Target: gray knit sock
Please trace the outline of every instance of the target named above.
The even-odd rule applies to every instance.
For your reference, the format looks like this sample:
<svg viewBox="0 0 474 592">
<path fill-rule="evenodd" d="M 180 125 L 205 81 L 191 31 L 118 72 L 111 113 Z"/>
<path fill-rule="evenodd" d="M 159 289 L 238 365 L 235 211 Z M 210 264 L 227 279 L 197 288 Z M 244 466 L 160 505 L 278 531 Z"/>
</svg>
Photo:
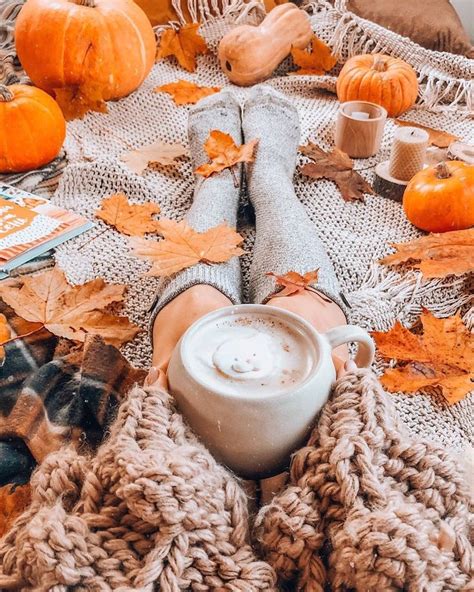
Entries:
<svg viewBox="0 0 474 592">
<path fill-rule="evenodd" d="M 188 124 L 188 136 L 190 152 L 194 171 L 198 166 L 210 161 L 203 147 L 211 130 L 217 129 L 231 135 L 236 143 L 242 144 L 241 115 L 240 106 L 231 93 L 224 91 L 201 100 L 190 112 Z M 189 225 L 199 232 L 203 232 L 224 222 L 235 228 L 237 223 L 237 215 L 240 187 L 235 187 L 233 175 L 227 169 L 208 178 L 196 175 L 196 179 L 193 203 L 185 218 Z M 198 264 L 163 280 L 158 289 L 157 301 L 153 308 L 151 324 L 161 309 L 183 291 L 195 285 L 202 284 L 213 286 L 225 295 L 235 304 L 241 303 L 241 274 L 239 258 L 235 257 L 228 262 L 214 265 Z M 237 169 L 237 178 L 240 178 L 241 171 Z"/>
<path fill-rule="evenodd" d="M 247 177 L 249 194 L 256 213 L 256 236 L 250 278 L 250 293 L 252 302 L 259 303 L 265 302 L 279 291 L 273 278 L 266 276 L 268 272 L 283 274 L 293 270 L 302 274 L 319 268 L 318 282 L 314 286 L 345 310 L 345 306 L 340 295 L 340 288 L 331 262 L 314 226 L 294 192 L 293 179 L 300 136 L 299 118 L 295 107 L 282 95 L 267 85 L 254 88 L 251 96 L 244 105 L 243 118 L 244 141 L 259 138 L 255 162 L 247 166 Z"/>
</svg>

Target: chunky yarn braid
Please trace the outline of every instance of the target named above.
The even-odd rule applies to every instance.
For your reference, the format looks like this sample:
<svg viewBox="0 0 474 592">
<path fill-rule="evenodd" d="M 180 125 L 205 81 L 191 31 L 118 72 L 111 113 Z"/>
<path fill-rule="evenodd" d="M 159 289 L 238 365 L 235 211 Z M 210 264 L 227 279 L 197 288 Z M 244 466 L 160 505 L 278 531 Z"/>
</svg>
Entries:
<svg viewBox="0 0 474 592">
<path fill-rule="evenodd" d="M 469 539 L 469 498 L 463 478 L 453 459 L 438 445 L 410 438 L 396 423 L 389 398 L 382 390 L 373 374 L 365 370 L 347 375 L 338 381 L 333 397 L 323 409 L 319 422 L 308 445 L 293 456 L 291 472 L 291 485 L 260 511 L 256 524 L 256 534 L 268 561 L 282 580 L 291 582 L 291 590 L 322 592 L 328 579 L 334 592 L 351 588 L 359 592 L 403 590 L 410 592 L 460 591 L 470 583 L 473 569 L 473 551 Z"/>
<path fill-rule="evenodd" d="M 174 408 L 169 395 L 156 388 L 143 389 L 135 387 L 121 408 L 108 438 L 93 459 L 80 455 L 71 447 L 47 457 L 32 479 L 33 500 L 29 509 L 20 516 L 0 546 L 0 590 L 12 589 L 63 592 L 70 590 L 89 592 L 114 590 L 120 592 L 135 590 L 150 592 L 158 587 L 162 592 L 197 591 L 268 592 L 274 590 L 275 574 L 269 565 L 256 559 L 248 542 L 247 501 L 239 485 L 227 471 L 216 463 L 204 447 L 198 443 Z"/>
</svg>

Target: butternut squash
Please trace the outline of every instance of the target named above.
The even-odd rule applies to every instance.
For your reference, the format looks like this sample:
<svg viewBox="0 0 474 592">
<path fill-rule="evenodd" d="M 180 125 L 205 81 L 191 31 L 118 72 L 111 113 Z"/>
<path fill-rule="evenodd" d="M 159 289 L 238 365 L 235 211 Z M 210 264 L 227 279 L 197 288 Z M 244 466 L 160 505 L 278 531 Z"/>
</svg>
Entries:
<svg viewBox="0 0 474 592">
<path fill-rule="evenodd" d="M 222 69 L 233 83 L 240 86 L 249 86 L 269 78 L 278 65 L 288 56 L 292 48 L 304 49 L 313 37 L 308 15 L 293 4 L 283 4 L 273 9 L 265 18 L 259 26 L 243 25 L 237 27 L 224 36 L 219 44 L 218 55 Z"/>
</svg>

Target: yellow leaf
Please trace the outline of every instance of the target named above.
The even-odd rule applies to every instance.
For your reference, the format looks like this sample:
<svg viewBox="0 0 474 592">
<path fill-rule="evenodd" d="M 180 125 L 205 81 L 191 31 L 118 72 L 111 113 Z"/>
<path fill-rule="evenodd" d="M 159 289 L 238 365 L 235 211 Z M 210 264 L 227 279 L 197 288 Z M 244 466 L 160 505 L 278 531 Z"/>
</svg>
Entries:
<svg viewBox="0 0 474 592">
<path fill-rule="evenodd" d="M 231 167 L 241 162 L 253 162 L 255 150 L 259 139 L 255 139 L 238 147 L 230 135 L 218 130 L 212 130 L 204 145 L 205 150 L 212 162 L 199 166 L 195 172 L 201 176 L 208 177 L 215 173 Z"/>
<path fill-rule="evenodd" d="M 79 286 L 70 286 L 61 270 L 57 267 L 34 276 L 26 276 L 16 281 L 0 284 L 0 296 L 19 316 L 28 321 L 41 324 L 49 331 L 55 335 L 84 343 L 87 334 L 100 334 L 107 343 L 118 346 L 134 338 L 140 329 L 124 317 L 118 317 L 103 310 L 109 305 L 124 300 L 125 285 L 107 284 L 100 278 Z"/>
<path fill-rule="evenodd" d="M 220 92 L 221 88 L 219 87 L 209 87 L 199 86 L 195 83 L 183 80 L 178 80 L 177 82 L 171 83 L 154 88 L 154 92 L 164 92 L 170 94 L 176 105 L 194 104 L 205 97 Z"/>
<path fill-rule="evenodd" d="M 402 326 L 398 321 L 389 332 L 372 332 L 378 351 L 384 358 L 396 360 L 396 367 L 387 369 L 381 379 L 382 384 L 391 392 L 400 391 L 410 393 L 431 388 L 439 388 L 448 404 L 453 404 L 464 398 L 474 387 L 474 335 L 467 329 L 459 315 L 442 319 L 437 318 L 428 311 L 424 311 L 421 316 L 422 332 L 418 335 Z"/>
<path fill-rule="evenodd" d="M 386 265 L 397 265 L 405 263 L 414 268 L 419 269 L 425 278 L 442 278 L 452 275 L 459 276 L 474 271 L 474 228 L 463 230 L 429 235 L 404 243 L 391 244 L 397 251 L 383 259 L 379 262 Z"/>
<path fill-rule="evenodd" d="M 290 51 L 294 62 L 300 69 L 289 74 L 293 75 L 322 75 L 331 70 L 337 62 L 337 58 L 331 54 L 331 49 L 321 40 L 313 35 L 311 42 L 311 53 L 305 50 L 294 48 Z"/>
<path fill-rule="evenodd" d="M 196 68 L 196 56 L 200 54 L 205 54 L 209 52 L 205 41 L 198 32 L 200 24 L 198 22 L 185 25 L 178 30 L 170 29 L 165 30 L 162 35 L 159 43 L 156 58 L 159 60 L 170 56 L 174 56 L 182 67 L 190 72 L 194 72 Z"/>
<path fill-rule="evenodd" d="M 121 160 L 130 170 L 140 176 L 150 164 L 158 163 L 164 166 L 175 164 L 177 158 L 187 155 L 188 153 L 187 149 L 179 143 L 172 144 L 168 144 L 158 141 L 152 144 L 147 145 L 135 150 L 129 151 L 121 155 Z"/>
<path fill-rule="evenodd" d="M 244 252 L 239 246 L 242 242 L 242 237 L 225 223 L 210 229 L 206 232 L 200 233 L 191 228 L 185 221 L 177 222 L 165 219 L 160 219 L 160 232 L 165 240 L 157 241 L 135 238 L 131 242 L 135 255 L 152 262 L 152 267 L 148 275 L 165 277 L 200 262 L 209 263 L 219 263 L 227 261 L 235 256 L 240 256 Z"/>
<path fill-rule="evenodd" d="M 160 208 L 157 204 L 149 202 L 142 204 L 130 204 L 126 196 L 122 193 L 118 193 L 107 197 L 102 200 L 100 209 L 95 212 L 96 216 L 117 229 L 121 233 L 131 236 L 143 236 L 147 233 L 156 232 L 159 226 L 159 222 L 151 217 L 160 212 Z"/>
</svg>

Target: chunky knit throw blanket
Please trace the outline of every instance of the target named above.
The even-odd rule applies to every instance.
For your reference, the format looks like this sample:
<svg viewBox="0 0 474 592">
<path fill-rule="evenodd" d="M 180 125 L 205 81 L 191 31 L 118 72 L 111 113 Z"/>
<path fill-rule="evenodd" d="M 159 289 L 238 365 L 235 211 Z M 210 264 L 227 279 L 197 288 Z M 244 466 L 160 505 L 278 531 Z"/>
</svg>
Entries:
<svg viewBox="0 0 474 592">
<path fill-rule="evenodd" d="M 473 441 L 473 395 L 449 409 L 424 395 L 390 397 L 409 432 L 398 428 L 386 394 L 381 391 L 373 374 L 363 371 L 342 378 L 308 445 L 294 457 L 290 484 L 257 518 L 257 538 L 267 563 L 258 560 L 247 541 L 248 527 L 245 499 L 235 480 L 212 460 L 183 424 L 168 395 L 160 391 L 135 389 L 123 404 L 110 436 L 92 460 L 67 449 L 48 457 L 33 477 L 33 503 L 0 545 L 0 589 L 65 590 L 186 590 L 273 591 L 279 582 L 287 582 L 290 590 L 322 591 L 327 580 L 333 589 L 430 591 L 461 590 L 469 585 L 473 551 L 468 539 L 469 499 L 456 466 L 443 448 L 463 449 Z M 182 218 L 192 198 L 193 176 L 188 161 L 171 168 L 150 167 L 142 177 L 134 175 L 120 162 L 121 153 L 157 140 L 185 142 L 187 107 L 176 107 L 168 95 L 152 93 L 154 87 L 183 78 L 208 86 L 229 85 L 214 56 L 218 41 L 237 22 L 258 22 L 260 4 L 221 3 L 222 15 L 215 15 L 217 4 L 188 1 L 212 52 L 199 58 L 196 74 L 187 74 L 171 60 L 159 62 L 138 92 L 110 106 L 108 115 L 92 114 L 69 125 L 66 149 L 68 160 L 52 200 L 91 217 L 103 197 L 120 190 L 137 203 L 157 199 L 165 216 Z M 415 238 L 419 233 L 406 221 L 399 204 L 372 195 L 363 203 L 346 204 L 330 181 L 312 181 L 296 175 L 296 192 L 320 232 L 352 308 L 351 321 L 370 329 L 387 330 L 397 318 L 410 324 L 425 306 L 441 317 L 461 310 L 466 323 L 474 323 L 469 277 L 424 282 L 417 272 L 387 271 L 375 262 L 390 250 L 389 243 Z M 472 60 L 426 51 L 396 35 L 345 11 L 339 0 L 334 7 L 321 1 L 307 6 L 315 33 L 331 45 L 342 63 L 351 54 L 378 50 L 402 57 L 414 65 L 421 82 L 420 102 L 405 118 L 472 139 Z M 72 281 L 81 282 L 96 276 L 130 285 L 126 312 L 145 327 L 156 281 L 142 275 L 147 266 L 131 256 L 126 238 L 112 230 L 105 232 L 99 221 L 95 240 L 82 236 L 60 248 L 55 257 Z M 292 64 L 285 62 L 269 83 L 295 101 L 302 122 L 303 140 L 312 139 L 326 149 L 332 148 L 337 102 L 333 94 L 335 77 L 285 76 Z M 147 333 L 124 349 L 133 364 L 146 367 L 151 357 Z M 387 157 L 396 124 L 389 120 L 378 157 L 356 162 L 362 170 Z M 251 254 L 254 229 L 243 225 L 246 251 Z M 14 182 L 31 186 L 43 177 L 40 171 L 36 177 L 15 177 Z M 243 100 L 247 90 L 233 89 Z M 48 192 L 51 169 L 44 176 Z M 250 254 L 243 261 L 244 272 L 250 263 Z M 361 172 L 370 180 L 372 168 Z M 413 440 L 414 432 L 426 440 Z"/>
</svg>

